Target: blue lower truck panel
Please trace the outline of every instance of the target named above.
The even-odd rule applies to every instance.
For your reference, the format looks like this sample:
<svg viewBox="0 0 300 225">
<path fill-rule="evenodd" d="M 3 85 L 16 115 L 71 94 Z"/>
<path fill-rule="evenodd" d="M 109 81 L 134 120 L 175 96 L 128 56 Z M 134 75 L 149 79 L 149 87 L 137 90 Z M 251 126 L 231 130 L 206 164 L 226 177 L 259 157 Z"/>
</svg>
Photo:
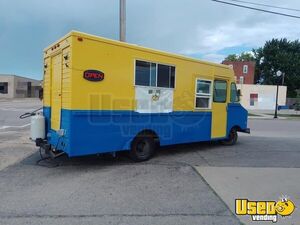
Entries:
<svg viewBox="0 0 300 225">
<path fill-rule="evenodd" d="M 158 113 L 139 113 L 132 111 L 100 111 L 78 110 L 71 110 L 61 109 L 61 127 L 64 131 L 64 135 L 60 136 L 57 132 L 51 129 L 51 107 L 44 107 L 43 110 L 46 120 L 47 140 L 55 149 L 64 151 L 70 157 L 101 153 L 121 151 L 130 149 L 131 142 L 138 133 L 144 130 L 152 130 L 158 135 L 161 146 L 176 144 L 206 141 L 211 141 L 211 126 L 212 116 L 211 112 L 186 112 Z M 236 126 L 243 130 L 247 129 L 247 111 L 238 103 L 228 103 L 227 135 L 232 127 Z"/>
</svg>

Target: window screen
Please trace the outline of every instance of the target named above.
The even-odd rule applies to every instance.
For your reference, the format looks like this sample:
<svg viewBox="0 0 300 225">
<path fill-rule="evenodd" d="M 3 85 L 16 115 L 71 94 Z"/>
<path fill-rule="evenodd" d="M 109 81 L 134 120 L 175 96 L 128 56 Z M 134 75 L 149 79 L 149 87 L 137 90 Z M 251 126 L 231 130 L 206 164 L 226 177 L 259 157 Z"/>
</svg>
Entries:
<svg viewBox="0 0 300 225">
<path fill-rule="evenodd" d="M 258 94 L 256 93 L 251 93 L 250 96 L 250 106 L 255 106 L 257 104 L 258 100 Z"/>
<path fill-rule="evenodd" d="M 157 83 L 157 86 L 160 87 L 170 87 L 170 67 L 165 65 L 158 65 Z"/>
<path fill-rule="evenodd" d="M 244 65 L 243 68 L 243 73 L 246 74 L 248 73 L 248 65 Z"/>
<path fill-rule="evenodd" d="M 175 86 L 175 67 L 173 66 L 169 67 L 171 68 L 170 81 L 170 88 L 174 88 Z"/>
<path fill-rule="evenodd" d="M 151 63 L 150 72 L 150 86 L 156 86 L 156 69 L 157 65 L 155 63 Z"/>
<path fill-rule="evenodd" d="M 211 81 L 210 81 L 198 79 L 196 81 L 195 106 L 195 108 L 202 109 L 206 109 L 210 108 L 211 96 Z"/>
<path fill-rule="evenodd" d="M 222 103 L 226 102 L 227 88 L 227 82 L 225 81 L 220 80 L 216 80 L 214 83 L 214 94 L 213 98 L 214 102 L 221 103 Z"/>
<path fill-rule="evenodd" d="M 245 77 L 241 76 L 239 82 L 240 84 L 244 84 L 244 78 Z"/>
<path fill-rule="evenodd" d="M 148 62 L 140 61 L 136 61 L 136 66 L 135 83 L 136 85 L 149 86 L 150 86 L 150 63 Z"/>
<path fill-rule="evenodd" d="M 197 80 L 197 94 L 210 94 L 210 89 L 211 81 L 209 81 Z"/>
<path fill-rule="evenodd" d="M 196 100 L 196 108 L 210 108 L 209 105 L 210 98 L 208 97 L 198 97 L 197 95 Z"/>
</svg>

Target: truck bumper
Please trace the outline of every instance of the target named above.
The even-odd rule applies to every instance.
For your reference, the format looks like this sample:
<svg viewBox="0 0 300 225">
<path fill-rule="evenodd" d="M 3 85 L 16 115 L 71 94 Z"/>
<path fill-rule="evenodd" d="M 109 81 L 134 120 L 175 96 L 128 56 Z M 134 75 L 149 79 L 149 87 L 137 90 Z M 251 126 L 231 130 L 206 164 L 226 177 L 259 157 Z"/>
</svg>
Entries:
<svg viewBox="0 0 300 225">
<path fill-rule="evenodd" d="M 45 151 L 46 155 L 47 153 L 48 155 L 51 150 L 51 145 L 46 141 L 48 140 L 44 139 L 39 138 L 35 140 L 36 146 L 41 148 Z"/>
<path fill-rule="evenodd" d="M 239 132 L 250 134 L 250 128 L 246 128 L 244 129 L 240 129 Z"/>
<path fill-rule="evenodd" d="M 38 138 L 37 140 L 36 138 L 35 144 L 36 142 L 36 146 L 40 147 L 43 151 L 44 149 L 45 154 L 53 159 L 58 158 L 60 156 L 64 155 L 65 153 L 66 152 L 58 151 L 54 151 L 53 149 L 46 139 L 44 139 Z"/>
</svg>

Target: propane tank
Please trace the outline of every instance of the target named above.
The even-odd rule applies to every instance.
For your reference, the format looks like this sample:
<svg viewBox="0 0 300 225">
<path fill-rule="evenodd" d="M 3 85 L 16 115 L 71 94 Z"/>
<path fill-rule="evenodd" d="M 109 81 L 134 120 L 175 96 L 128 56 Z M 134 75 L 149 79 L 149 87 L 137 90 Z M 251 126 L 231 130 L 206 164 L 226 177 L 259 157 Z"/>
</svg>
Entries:
<svg viewBox="0 0 300 225">
<path fill-rule="evenodd" d="M 45 117 L 41 114 L 37 114 L 31 117 L 31 129 L 30 138 L 34 141 L 38 138 L 44 139 L 45 137 Z"/>
</svg>

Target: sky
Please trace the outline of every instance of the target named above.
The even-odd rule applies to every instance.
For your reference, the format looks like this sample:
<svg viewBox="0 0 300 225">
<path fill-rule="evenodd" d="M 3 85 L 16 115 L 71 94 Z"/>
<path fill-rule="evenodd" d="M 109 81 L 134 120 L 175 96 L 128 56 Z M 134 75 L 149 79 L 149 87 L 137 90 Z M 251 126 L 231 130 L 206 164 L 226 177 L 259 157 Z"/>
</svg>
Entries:
<svg viewBox="0 0 300 225">
<path fill-rule="evenodd" d="M 208 0 L 127 0 L 127 42 L 174 53 L 185 55 L 201 59 L 220 63 L 228 54 L 237 54 L 263 46 L 266 41 L 275 38 L 287 38 L 291 40 L 300 39 L 300 20 L 296 19 L 228 6 Z M 70 31 L 76 30 L 104 37 L 119 40 L 119 0 L 53 0 L 49 1 L 43 0 L 0 0 L 0 74 L 14 74 L 42 80 L 43 56 L 43 49 Z M 254 2 L 300 9 L 300 0 L 261 0 L 248 0 Z M 275 9 L 270 9 L 299 16 L 300 12 L 294 12 Z"/>
</svg>

